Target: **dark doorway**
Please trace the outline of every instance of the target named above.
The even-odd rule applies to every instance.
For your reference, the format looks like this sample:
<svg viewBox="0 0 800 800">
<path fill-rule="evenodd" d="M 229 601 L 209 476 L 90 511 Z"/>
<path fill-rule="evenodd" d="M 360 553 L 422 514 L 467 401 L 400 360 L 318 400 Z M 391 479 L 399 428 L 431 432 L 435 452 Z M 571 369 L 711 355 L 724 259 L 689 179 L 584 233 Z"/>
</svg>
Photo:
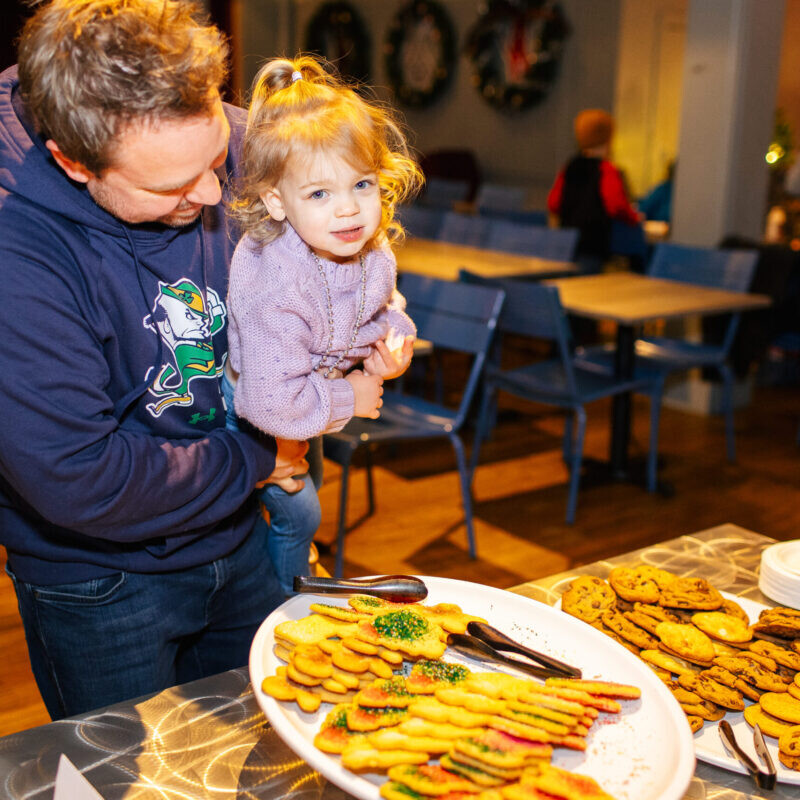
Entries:
<svg viewBox="0 0 800 800">
<path fill-rule="evenodd" d="M 3 10 L 0 14 L 0 71 L 17 62 L 16 51 L 16 41 L 24 21 L 32 12 L 30 7 L 21 0 L 3 0 Z"/>
</svg>

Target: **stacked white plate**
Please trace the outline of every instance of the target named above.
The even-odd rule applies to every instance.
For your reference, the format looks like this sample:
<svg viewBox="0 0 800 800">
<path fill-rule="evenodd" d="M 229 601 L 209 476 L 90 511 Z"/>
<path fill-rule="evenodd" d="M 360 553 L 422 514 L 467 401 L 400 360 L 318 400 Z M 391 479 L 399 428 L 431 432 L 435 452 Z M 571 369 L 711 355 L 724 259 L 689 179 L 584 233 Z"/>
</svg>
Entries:
<svg viewBox="0 0 800 800">
<path fill-rule="evenodd" d="M 800 610 L 800 539 L 775 544 L 767 548 L 762 552 L 759 581 L 759 589 L 776 603 Z"/>
</svg>

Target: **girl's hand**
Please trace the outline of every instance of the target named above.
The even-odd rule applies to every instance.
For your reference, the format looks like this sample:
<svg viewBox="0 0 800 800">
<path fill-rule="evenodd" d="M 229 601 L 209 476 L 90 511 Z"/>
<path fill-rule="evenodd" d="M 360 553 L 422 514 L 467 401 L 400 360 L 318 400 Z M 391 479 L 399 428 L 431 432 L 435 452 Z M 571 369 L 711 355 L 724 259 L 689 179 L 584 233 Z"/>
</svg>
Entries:
<svg viewBox="0 0 800 800">
<path fill-rule="evenodd" d="M 380 340 L 375 343 L 373 350 L 363 363 L 364 371 L 370 375 L 379 375 L 384 379 L 394 379 L 403 374 L 409 367 L 413 353 L 414 336 L 406 336 L 400 348 L 390 351 L 386 343 Z"/>
<path fill-rule="evenodd" d="M 383 390 L 383 378 L 378 375 L 368 375 L 358 369 L 346 374 L 345 379 L 350 383 L 354 393 L 354 416 L 376 419 L 380 416 L 379 410 L 383 404 L 382 398 Z"/>
</svg>

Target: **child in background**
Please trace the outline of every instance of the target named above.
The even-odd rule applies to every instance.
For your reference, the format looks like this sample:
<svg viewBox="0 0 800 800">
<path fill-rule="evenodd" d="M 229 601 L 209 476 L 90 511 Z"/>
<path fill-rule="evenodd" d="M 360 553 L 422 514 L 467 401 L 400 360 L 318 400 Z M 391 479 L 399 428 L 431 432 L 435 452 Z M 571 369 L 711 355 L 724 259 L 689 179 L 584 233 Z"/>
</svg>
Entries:
<svg viewBox="0 0 800 800">
<path fill-rule="evenodd" d="M 313 481 L 289 480 L 284 486 L 266 485 L 261 498 L 270 515 L 269 552 L 285 591 L 290 595 L 294 575 L 307 574 L 309 547 L 321 519 L 317 495 L 322 457 L 320 434 L 338 431 L 354 416 L 377 418 L 382 404 L 382 381 L 402 375 L 410 362 L 416 330 L 395 287 L 396 262 L 389 246 L 403 232 L 394 217 L 395 205 L 417 189 L 422 174 L 408 154 L 405 139 L 388 111 L 367 101 L 324 70 L 320 62 L 310 57 L 269 60 L 255 78 L 244 143 L 241 189 L 233 210 L 244 230 L 232 260 L 228 293 L 229 355 L 222 384 L 231 427 L 246 422 L 279 439 L 311 440 L 308 458 Z"/>
<path fill-rule="evenodd" d="M 557 175 L 547 200 L 549 212 L 558 217 L 560 227 L 578 228 L 580 234 L 576 254 L 576 258 L 583 272 L 599 272 L 610 253 L 610 244 L 612 220 L 618 220 L 631 225 L 639 225 L 640 217 L 630 204 L 622 176 L 619 171 L 609 160 L 614 124 L 612 116 L 601 109 L 586 109 L 577 115 L 574 122 L 574 132 L 579 151 Z"/>
</svg>

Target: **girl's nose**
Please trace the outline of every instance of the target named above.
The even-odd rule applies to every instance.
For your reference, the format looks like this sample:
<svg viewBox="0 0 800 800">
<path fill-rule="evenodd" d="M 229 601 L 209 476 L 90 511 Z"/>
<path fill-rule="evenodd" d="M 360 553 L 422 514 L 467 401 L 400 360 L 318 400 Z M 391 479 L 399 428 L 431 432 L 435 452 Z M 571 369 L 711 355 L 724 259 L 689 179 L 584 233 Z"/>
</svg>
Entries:
<svg viewBox="0 0 800 800">
<path fill-rule="evenodd" d="M 359 205 L 357 199 L 354 195 L 350 195 L 343 197 L 337 208 L 337 216 L 353 216 L 359 212 Z"/>
</svg>

